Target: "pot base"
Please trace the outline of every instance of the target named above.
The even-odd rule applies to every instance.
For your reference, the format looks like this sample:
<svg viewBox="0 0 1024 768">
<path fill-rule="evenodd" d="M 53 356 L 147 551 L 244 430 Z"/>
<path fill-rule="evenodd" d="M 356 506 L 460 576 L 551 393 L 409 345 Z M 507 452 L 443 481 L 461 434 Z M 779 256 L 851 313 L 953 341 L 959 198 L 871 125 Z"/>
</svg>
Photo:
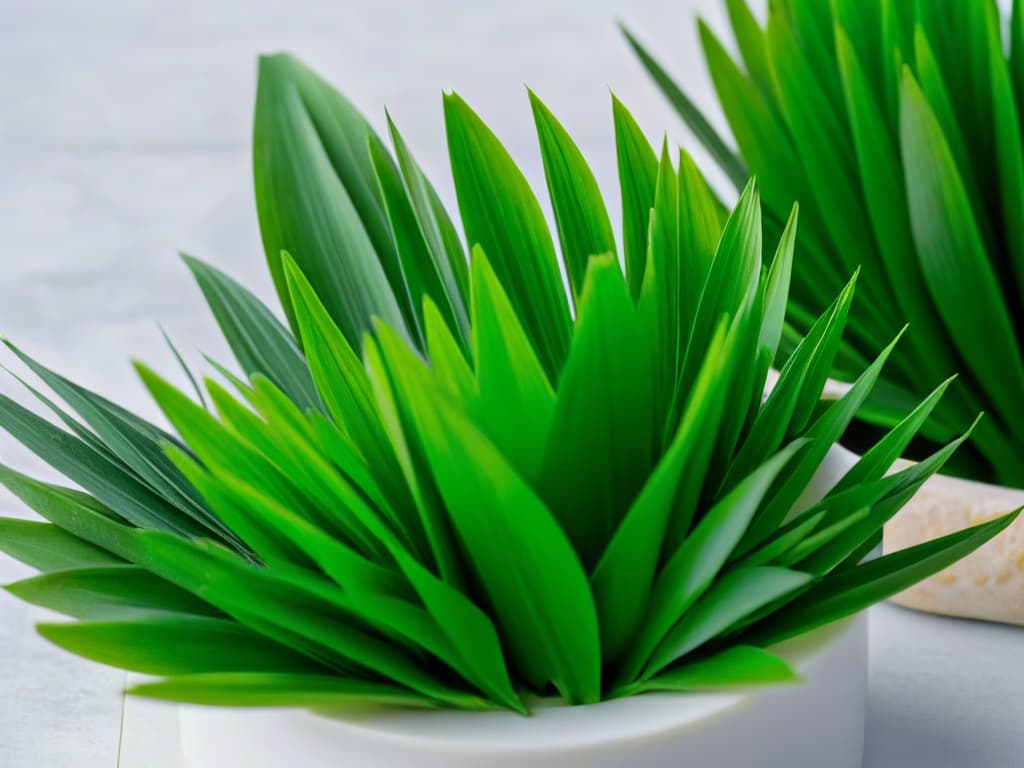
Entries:
<svg viewBox="0 0 1024 768">
<path fill-rule="evenodd" d="M 804 680 L 799 684 L 711 694 L 648 694 L 581 707 L 537 706 L 530 718 L 507 712 L 397 711 L 333 715 L 294 709 L 240 709 L 181 707 L 182 747 L 190 768 L 279 768 L 293 764 L 305 768 L 336 768 L 342 764 L 362 768 L 524 768 L 665 768 L 678 766 L 859 768 L 862 762 L 867 673 L 867 616 L 862 614 L 774 648 L 794 665 Z"/>
</svg>

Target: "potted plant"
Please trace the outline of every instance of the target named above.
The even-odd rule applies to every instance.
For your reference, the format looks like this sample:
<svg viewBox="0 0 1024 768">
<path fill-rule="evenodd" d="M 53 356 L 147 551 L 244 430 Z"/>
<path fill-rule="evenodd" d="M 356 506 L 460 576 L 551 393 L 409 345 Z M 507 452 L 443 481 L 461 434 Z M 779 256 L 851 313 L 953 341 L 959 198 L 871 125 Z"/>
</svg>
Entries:
<svg viewBox="0 0 1024 768">
<path fill-rule="evenodd" d="M 750 172 L 761 178 L 767 234 L 778 232 L 793 198 L 802 201 L 801 230 L 786 323 L 798 335 L 812 326 L 815 312 L 858 264 L 864 267 L 847 334 L 832 367 L 833 377 L 847 382 L 879 343 L 908 321 L 912 329 L 858 415 L 864 424 L 851 438 L 854 445 L 899 420 L 936 378 L 959 370 L 960 376 L 924 425 L 910 452 L 915 457 L 950 438 L 961 420 L 984 409 L 985 416 L 945 471 L 953 476 L 933 480 L 886 528 L 887 552 L 1024 504 L 1024 430 L 1020 429 L 1024 375 L 1022 288 L 1024 284 L 1024 154 L 1021 127 L 1024 86 L 1024 23 L 1019 2 L 1014 2 L 1007 53 L 1000 32 L 1000 14 L 993 0 L 916 3 L 854 0 L 771 3 L 765 29 L 756 21 L 745 0 L 725 0 L 741 59 L 735 60 L 702 21 L 700 34 L 714 86 L 740 153 L 736 155 L 650 53 L 628 32 L 628 39 L 651 75 L 732 182 L 741 186 Z M 1024 623 L 1024 609 L 1018 597 L 1024 587 L 1024 527 L 1016 525 L 978 554 L 896 598 L 906 605 L 944 613 Z"/>
<path fill-rule="evenodd" d="M 967 437 L 970 428 L 920 463 L 886 474 L 944 396 L 944 381 L 846 470 L 830 471 L 829 452 L 873 390 L 896 341 L 886 343 L 841 399 L 818 400 L 852 307 L 853 279 L 793 349 L 770 396 L 761 397 L 783 331 L 797 219 L 795 207 L 770 259 L 763 256 L 760 194 L 752 182 L 727 216 L 687 155 L 656 155 L 623 105 L 613 104 L 625 222 L 620 249 L 592 174 L 574 143 L 544 104 L 531 96 L 568 287 L 538 200 L 495 136 L 456 94 L 443 99 L 452 170 L 470 257 L 438 197 L 389 119 L 393 155 L 350 103 L 294 58 L 279 54 L 261 59 L 254 137 L 256 197 L 266 254 L 290 328 L 239 284 L 207 264 L 187 259 L 242 371 L 211 362 L 220 375 L 190 396 L 140 363 L 138 371 L 175 431 L 151 424 L 10 348 L 68 407 L 33 390 L 63 428 L 0 396 L 0 425 L 83 490 L 47 484 L 2 467 L 0 481 L 49 522 L 0 522 L 0 547 L 42 573 L 7 587 L 14 595 L 78 619 L 39 626 L 44 638 L 87 658 L 154 676 L 133 693 L 213 709 L 183 709 L 186 754 L 192 766 L 275 765 L 297 753 L 310 768 L 347 758 L 388 765 L 668 765 L 688 756 L 715 765 L 757 754 L 761 765 L 859 766 L 864 712 L 865 634 L 859 611 L 968 554 L 1010 524 L 1013 514 L 875 559 L 881 527 Z"/>
</svg>

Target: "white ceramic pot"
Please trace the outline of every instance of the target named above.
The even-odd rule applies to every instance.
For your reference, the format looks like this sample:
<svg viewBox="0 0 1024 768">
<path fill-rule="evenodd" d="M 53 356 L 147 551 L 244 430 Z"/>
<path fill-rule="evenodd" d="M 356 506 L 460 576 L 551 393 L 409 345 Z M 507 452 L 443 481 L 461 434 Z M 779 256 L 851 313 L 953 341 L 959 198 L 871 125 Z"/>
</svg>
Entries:
<svg viewBox="0 0 1024 768">
<path fill-rule="evenodd" d="M 803 677 L 802 683 L 715 694 L 648 694 L 581 707 L 539 706 L 529 718 L 506 712 L 380 711 L 373 713 L 316 713 L 295 709 L 236 709 L 183 707 L 180 714 L 183 749 L 189 768 L 339 768 L 623 768 L 665 768 L 683 766 L 715 768 L 861 768 L 867 675 L 867 616 L 863 614 L 777 646 L 775 650 L 789 660 Z"/>
</svg>

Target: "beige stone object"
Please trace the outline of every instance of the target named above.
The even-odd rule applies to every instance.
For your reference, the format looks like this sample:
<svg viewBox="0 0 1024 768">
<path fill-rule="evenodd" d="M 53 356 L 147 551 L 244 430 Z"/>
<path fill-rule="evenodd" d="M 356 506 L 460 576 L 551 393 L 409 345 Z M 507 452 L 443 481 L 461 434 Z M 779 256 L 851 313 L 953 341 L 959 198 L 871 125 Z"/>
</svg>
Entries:
<svg viewBox="0 0 1024 768">
<path fill-rule="evenodd" d="M 995 538 L 956 564 L 894 597 L 892 601 L 902 606 L 938 614 L 1024 625 L 1024 513 L 1012 525 Z M 890 553 L 984 522 L 1024 506 L 1024 491 L 941 475 L 929 479 L 912 499 L 885 527 L 883 535 L 883 551 Z M 831 468 L 822 477 L 837 476 L 854 464 L 859 456 L 837 446 L 825 461 Z M 850 385 L 831 380 L 826 383 L 822 398 L 838 399 L 848 391 Z M 901 459 L 892 471 L 905 467 L 910 463 Z M 825 488 L 817 488 L 814 492 L 823 496 Z"/>
<path fill-rule="evenodd" d="M 969 556 L 943 571 L 896 596 L 892 601 L 907 607 L 941 614 L 1024 625 L 1024 514 L 1005 531 Z M 994 518 L 1024 505 L 1024 491 L 939 475 L 930 479 L 884 529 L 883 548 L 887 554 Z"/>
</svg>

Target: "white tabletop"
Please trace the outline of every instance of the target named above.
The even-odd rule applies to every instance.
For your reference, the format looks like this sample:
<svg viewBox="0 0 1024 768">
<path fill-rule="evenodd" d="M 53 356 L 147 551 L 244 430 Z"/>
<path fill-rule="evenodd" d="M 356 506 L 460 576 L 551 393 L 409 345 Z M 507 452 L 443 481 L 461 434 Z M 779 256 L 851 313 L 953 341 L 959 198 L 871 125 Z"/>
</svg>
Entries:
<svg viewBox="0 0 1024 768">
<path fill-rule="evenodd" d="M 607 191 L 616 189 L 608 87 L 625 101 L 654 140 L 667 128 L 670 140 L 694 145 L 626 49 L 612 22 L 622 18 L 656 48 L 715 116 L 691 18 L 698 8 L 722 29 L 719 0 L 475 0 L 345 0 L 212 3 L 207 0 L 0 1 L 0 241 L 5 249 L 0 279 L 0 331 L 68 375 L 152 417 L 155 413 L 127 363 L 138 355 L 172 378 L 177 373 L 154 324 L 161 321 L 194 363 L 202 351 L 227 360 L 224 346 L 176 252 L 182 249 L 223 267 L 271 300 L 252 202 L 248 147 L 256 53 L 291 49 L 319 69 L 380 124 L 386 103 L 421 162 L 451 200 L 441 118 L 441 89 L 455 88 L 489 121 L 540 190 L 544 182 L 523 83 L 531 85 L 571 130 Z M 922 616 L 887 606 L 874 610 L 867 764 L 871 768 L 1008 768 L 1022 763 L 1024 712 L 1024 630 Z M 46 644 L 31 627 L 45 615 L 0 592 L 0 767 L 11 768 L 180 768 L 171 711 L 157 706 L 123 705 L 124 674 L 79 660 Z M 0 461 L 48 477 L 53 476 L 4 435 L 0 439 Z M 0 583 L 28 573 L 0 556 Z M 0 514 L 26 514 L 7 493 L 0 495 Z M 0 392 L 22 398 L 14 381 L 0 377 Z M 617 194 L 609 194 L 609 205 L 617 219 Z"/>
</svg>

